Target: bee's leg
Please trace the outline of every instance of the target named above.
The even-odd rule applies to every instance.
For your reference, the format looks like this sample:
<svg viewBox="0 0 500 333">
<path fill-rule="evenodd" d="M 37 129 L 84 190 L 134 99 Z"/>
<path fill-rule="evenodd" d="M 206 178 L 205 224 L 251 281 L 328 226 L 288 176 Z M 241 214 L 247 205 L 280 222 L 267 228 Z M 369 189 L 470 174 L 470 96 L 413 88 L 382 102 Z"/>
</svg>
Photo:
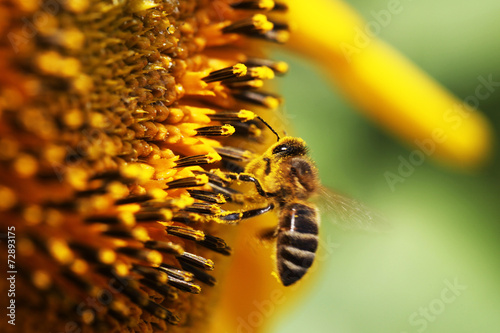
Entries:
<svg viewBox="0 0 500 333">
<path fill-rule="evenodd" d="M 212 172 L 200 171 L 195 171 L 194 174 L 199 174 L 206 175 L 209 179 L 208 183 L 212 189 L 213 194 L 209 195 L 215 198 L 208 198 L 207 193 L 202 193 L 204 197 L 196 195 L 195 198 L 203 201 L 221 203 L 220 197 L 222 197 L 224 202 L 229 202 L 239 204 L 245 204 L 244 196 L 242 193 L 230 187 L 231 184 L 234 180 L 234 178 L 227 177 L 225 173 L 220 171 L 216 173 Z M 202 191 L 195 191 L 191 190 L 190 193 L 193 198 L 193 192 L 196 194 Z"/>
<path fill-rule="evenodd" d="M 255 178 L 252 174 L 246 173 L 241 173 L 237 174 L 233 173 L 228 173 L 225 175 L 231 179 L 246 182 L 252 182 L 255 186 L 258 193 L 262 196 L 268 198 L 273 197 L 277 195 L 277 193 L 267 192 L 264 190 L 259 180 Z"/>
<path fill-rule="evenodd" d="M 242 219 L 246 219 L 260 215 L 268 212 L 274 208 L 274 204 L 272 203 L 265 207 L 248 210 L 239 211 L 235 212 L 224 212 L 217 216 L 217 217 L 221 222 L 230 224 L 237 223 Z"/>
<path fill-rule="evenodd" d="M 209 177 L 209 185 L 213 188 L 215 192 L 223 194 L 229 201 L 237 203 L 243 203 L 241 200 L 240 192 L 237 191 L 229 187 L 233 181 L 252 182 L 255 186 L 258 193 L 262 196 L 266 198 L 275 197 L 278 193 L 267 192 L 264 190 L 259 180 L 255 178 L 252 174 L 248 173 L 242 173 L 224 172 L 220 171 L 216 172 L 207 172 L 199 171 L 196 173 L 204 174 Z"/>
<path fill-rule="evenodd" d="M 245 203 L 244 196 L 242 193 L 229 187 L 224 187 L 211 183 L 208 184 L 212 187 L 213 192 L 217 193 L 217 194 L 222 196 L 226 202 L 229 202 L 239 204 L 243 204 Z"/>
</svg>

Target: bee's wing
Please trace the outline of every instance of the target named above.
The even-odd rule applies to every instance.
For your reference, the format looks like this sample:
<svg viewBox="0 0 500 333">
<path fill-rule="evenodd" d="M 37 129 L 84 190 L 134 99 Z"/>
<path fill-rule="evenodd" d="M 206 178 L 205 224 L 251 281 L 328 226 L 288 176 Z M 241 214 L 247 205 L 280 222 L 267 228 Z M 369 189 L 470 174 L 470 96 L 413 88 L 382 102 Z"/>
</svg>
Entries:
<svg viewBox="0 0 500 333">
<path fill-rule="evenodd" d="M 373 231 L 387 231 L 390 229 L 390 225 L 383 216 L 375 212 L 358 201 L 339 194 L 327 188 L 322 187 L 319 192 L 319 195 L 316 201 L 323 219 L 322 223 L 328 222 L 337 225 L 343 229 Z"/>
</svg>

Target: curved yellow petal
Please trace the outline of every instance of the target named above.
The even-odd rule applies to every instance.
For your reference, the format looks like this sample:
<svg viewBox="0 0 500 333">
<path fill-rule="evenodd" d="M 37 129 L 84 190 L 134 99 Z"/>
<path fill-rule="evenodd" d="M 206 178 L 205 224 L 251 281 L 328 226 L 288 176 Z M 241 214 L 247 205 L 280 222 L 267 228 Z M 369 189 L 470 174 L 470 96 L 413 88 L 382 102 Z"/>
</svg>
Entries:
<svg viewBox="0 0 500 333">
<path fill-rule="evenodd" d="M 370 117 L 387 129 L 432 157 L 461 168 L 472 168 L 482 164 L 490 156 L 492 141 L 492 133 L 490 125 L 483 115 L 470 106 L 482 98 L 496 82 L 488 84 L 489 78 L 482 78 L 484 86 L 463 101 L 458 100 L 431 78 L 396 51 L 373 35 L 369 26 L 346 4 L 337 0 L 317 0 L 313 2 L 300 0 L 289 0 L 290 21 L 296 24 L 288 46 L 319 61 L 321 67 L 328 70 L 348 97 Z M 398 7 L 394 6 L 387 9 L 397 12 Z M 397 1 L 388 3 L 395 5 Z"/>
</svg>

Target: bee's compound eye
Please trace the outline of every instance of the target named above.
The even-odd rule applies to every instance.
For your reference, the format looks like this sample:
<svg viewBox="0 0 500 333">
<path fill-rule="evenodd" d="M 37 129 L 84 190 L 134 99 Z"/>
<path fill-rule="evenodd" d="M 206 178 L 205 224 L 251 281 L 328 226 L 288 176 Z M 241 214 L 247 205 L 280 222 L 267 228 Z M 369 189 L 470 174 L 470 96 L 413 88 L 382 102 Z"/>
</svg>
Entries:
<svg viewBox="0 0 500 333">
<path fill-rule="evenodd" d="M 290 147 L 286 144 L 281 144 L 283 145 L 279 145 L 273 149 L 272 153 L 275 154 L 284 153 L 288 151 Z"/>
</svg>

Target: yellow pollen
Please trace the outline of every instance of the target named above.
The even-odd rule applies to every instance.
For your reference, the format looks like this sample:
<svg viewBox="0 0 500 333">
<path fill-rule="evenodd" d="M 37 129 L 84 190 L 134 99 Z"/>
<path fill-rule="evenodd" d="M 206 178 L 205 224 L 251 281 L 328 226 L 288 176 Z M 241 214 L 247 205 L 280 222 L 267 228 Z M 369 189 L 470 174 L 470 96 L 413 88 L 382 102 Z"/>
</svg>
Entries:
<svg viewBox="0 0 500 333">
<path fill-rule="evenodd" d="M 103 249 L 99 251 L 98 256 L 100 262 L 106 264 L 112 264 L 116 259 L 116 254 L 114 251 L 107 249 Z"/>
<path fill-rule="evenodd" d="M 135 239 L 140 241 L 143 242 L 144 242 L 150 239 L 147 229 L 146 229 L 142 227 L 136 227 L 132 230 L 132 234 Z"/>
<path fill-rule="evenodd" d="M 10 189 L 9 188 L 4 186 L 0 186 L 0 211 L 9 209 L 15 205 L 17 201 L 15 193 Z"/>
<path fill-rule="evenodd" d="M 37 160 L 33 157 L 27 154 L 19 154 L 15 161 L 13 166 L 16 172 L 22 177 L 29 177 L 33 175 L 37 170 L 38 169 L 38 165 Z"/>
<path fill-rule="evenodd" d="M 71 265 L 70 270 L 71 268 L 71 271 L 79 275 L 83 275 L 87 273 L 89 268 L 87 262 L 81 259 L 76 259 Z"/>
<path fill-rule="evenodd" d="M 87 324 L 91 324 L 94 320 L 95 316 L 94 313 L 95 312 L 90 309 L 86 309 L 85 311 L 84 309 L 80 315 L 80 316 L 83 322 Z"/>
<path fill-rule="evenodd" d="M 238 114 L 238 117 L 244 122 L 255 119 L 256 118 L 256 114 L 254 112 L 247 110 L 240 110 Z"/>
<path fill-rule="evenodd" d="M 32 279 L 33 283 L 37 288 L 41 290 L 45 290 L 49 288 L 52 282 L 50 276 L 47 272 L 40 270 L 36 270 L 32 275 Z"/>
<path fill-rule="evenodd" d="M 118 276 L 122 276 L 120 277 L 126 276 L 129 274 L 129 270 L 126 264 L 122 263 L 117 263 L 114 265 L 114 269 Z"/>
<path fill-rule="evenodd" d="M 129 212 L 123 212 L 119 214 L 119 219 L 121 223 L 122 224 L 127 227 L 131 227 L 135 225 L 136 223 L 135 218 L 133 213 Z"/>
<path fill-rule="evenodd" d="M 267 107 L 271 109 L 275 109 L 278 107 L 280 103 L 278 99 L 274 97 L 269 96 L 264 98 L 263 102 Z"/>
<path fill-rule="evenodd" d="M 142 163 L 140 164 L 132 164 L 126 165 L 121 168 L 121 173 L 124 177 L 134 179 L 138 179 L 142 182 L 151 179 L 155 171 L 155 170 L 152 166 Z"/>
<path fill-rule="evenodd" d="M 220 155 L 217 153 L 215 152 L 211 152 L 207 154 L 208 158 L 207 159 L 208 163 L 214 163 L 220 161 L 222 159 Z M 199 184 L 203 184 L 205 183 L 201 183 Z M 233 130 L 234 132 L 234 127 Z M 208 178 L 207 181 L 208 183 Z"/>
<path fill-rule="evenodd" d="M 229 136 L 235 133 L 235 129 L 232 125 L 226 124 L 221 126 L 221 136 Z M 220 156 L 219 157 L 217 153 L 217 155 L 219 158 L 220 161 Z"/>
<path fill-rule="evenodd" d="M 43 213 L 41 207 L 37 205 L 32 205 L 27 207 L 26 207 L 23 212 L 23 216 L 25 220 L 28 224 L 33 225 L 39 224 L 42 220 L 42 217 Z"/>
<path fill-rule="evenodd" d="M 260 8 L 266 10 L 270 10 L 274 8 L 275 4 L 273 0 L 260 0 L 258 4 Z"/>
<path fill-rule="evenodd" d="M 274 68 L 278 73 L 283 74 L 289 71 L 289 66 L 286 62 L 282 61 L 276 63 Z"/>
<path fill-rule="evenodd" d="M 279 30 L 281 31 L 276 31 L 275 34 L 276 41 L 280 43 L 286 43 L 290 38 L 290 32 L 286 30 Z"/>
<path fill-rule="evenodd" d="M 86 10 L 91 2 L 84 0 L 68 0 L 70 1 L 65 1 L 64 5 L 66 9 L 67 9 L 75 13 L 80 13 Z"/>
<path fill-rule="evenodd" d="M 163 257 L 160 252 L 152 250 L 152 251 L 149 252 L 146 257 L 146 261 L 155 266 L 159 266 L 162 263 Z"/>
<path fill-rule="evenodd" d="M 73 259 L 74 258 L 73 254 L 65 242 L 59 239 L 53 239 L 49 241 L 49 248 L 50 252 L 54 258 L 64 265 L 70 263 Z"/>
<path fill-rule="evenodd" d="M 253 78 L 254 77 L 264 80 L 273 79 L 275 75 L 274 74 L 274 73 L 270 68 L 265 66 L 260 66 L 262 67 L 255 67 L 250 69 L 250 74 Z"/>
<path fill-rule="evenodd" d="M 232 69 L 233 74 L 234 74 L 239 77 L 247 74 L 247 66 L 243 65 L 245 64 L 237 63 L 239 64 L 234 65 Z"/>
<path fill-rule="evenodd" d="M 260 31 L 261 32 L 266 32 L 270 31 L 274 28 L 274 24 L 268 20 L 266 16 L 262 14 L 257 14 L 252 17 L 252 19 L 253 23 L 256 29 Z"/>
<path fill-rule="evenodd" d="M 80 63 L 77 59 L 69 57 L 66 58 L 61 56 L 55 51 L 48 51 L 39 55 L 38 55 L 35 61 L 40 71 L 46 74 L 55 76 L 68 78 L 73 77 L 80 73 Z"/>
</svg>

